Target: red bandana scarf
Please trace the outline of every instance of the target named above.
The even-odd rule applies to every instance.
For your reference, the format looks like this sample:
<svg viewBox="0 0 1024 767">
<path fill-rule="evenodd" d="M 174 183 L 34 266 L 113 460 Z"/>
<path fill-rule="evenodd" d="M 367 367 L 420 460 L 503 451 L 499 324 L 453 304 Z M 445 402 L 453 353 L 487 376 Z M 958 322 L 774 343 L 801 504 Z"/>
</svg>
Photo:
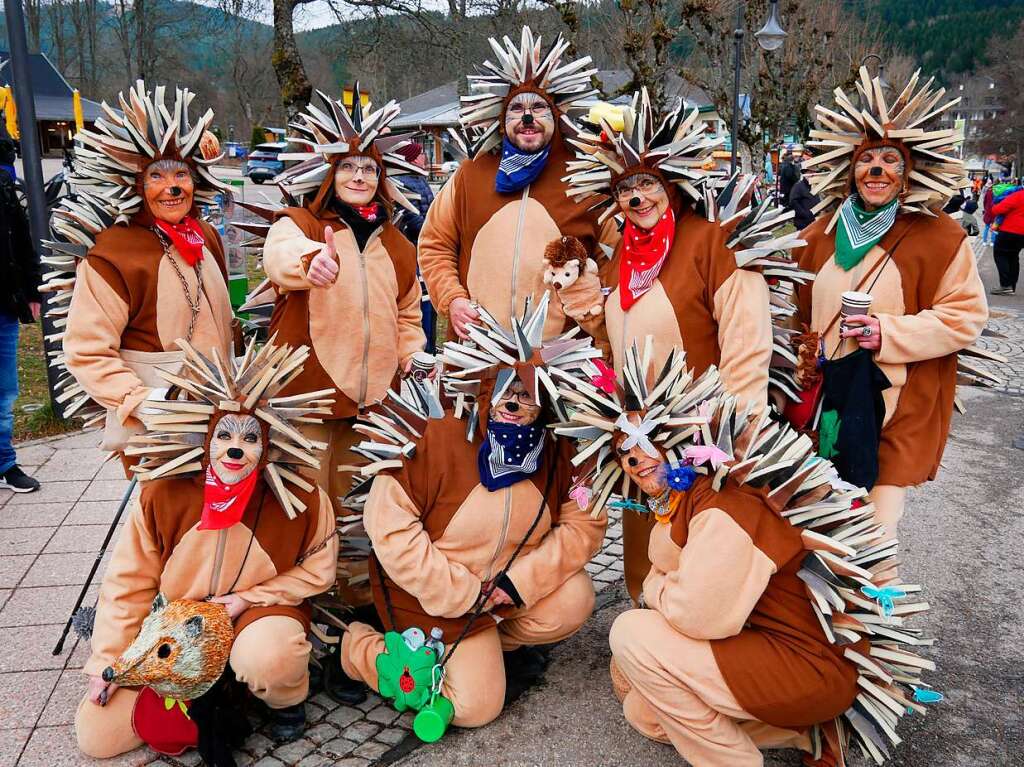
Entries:
<svg viewBox="0 0 1024 767">
<path fill-rule="evenodd" d="M 651 230 L 644 230 L 634 225 L 627 216 L 622 239 L 623 246 L 619 274 L 619 290 L 622 309 L 627 312 L 637 300 L 650 290 L 671 249 L 674 239 L 676 218 L 670 206 Z"/>
<path fill-rule="evenodd" d="M 198 221 L 187 215 L 179 224 L 171 224 L 162 220 L 155 220 L 156 226 L 169 237 L 179 254 L 189 266 L 195 266 L 203 257 L 203 247 L 205 240 L 203 233 Z"/>
<path fill-rule="evenodd" d="M 233 485 L 225 483 L 219 479 L 211 468 L 207 468 L 204 491 L 204 502 L 199 530 L 218 530 L 225 529 L 239 522 L 243 516 L 255 487 L 258 472 L 254 470 L 244 479 Z"/>
<path fill-rule="evenodd" d="M 382 207 L 378 202 L 374 202 L 367 206 L 353 206 L 353 209 L 365 220 L 371 223 L 375 222 L 381 217 L 382 211 Z"/>
</svg>

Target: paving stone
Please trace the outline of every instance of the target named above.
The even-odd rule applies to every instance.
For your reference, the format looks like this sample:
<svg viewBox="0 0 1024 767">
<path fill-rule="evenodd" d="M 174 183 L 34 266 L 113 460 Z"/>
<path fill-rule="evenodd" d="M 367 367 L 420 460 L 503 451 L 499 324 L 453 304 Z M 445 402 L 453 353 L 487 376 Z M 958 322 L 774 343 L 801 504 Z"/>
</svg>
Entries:
<svg viewBox="0 0 1024 767">
<path fill-rule="evenodd" d="M 86 552 L 95 555 L 98 551 L 109 529 L 109 524 L 101 525 L 65 525 L 59 528 L 47 544 L 43 551 L 48 554 L 63 553 L 75 553 Z"/>
<path fill-rule="evenodd" d="M 367 759 L 356 757 L 349 757 L 335 763 L 335 767 L 365 767 L 371 762 Z"/>
<path fill-rule="evenodd" d="M 376 735 L 374 740 L 387 744 L 389 747 L 394 746 L 403 741 L 408 735 L 408 731 L 398 728 L 387 728 Z"/>
<path fill-rule="evenodd" d="M 336 725 L 341 728 L 344 728 L 363 718 L 362 712 L 347 706 L 342 706 L 327 714 L 326 721 Z"/>
<path fill-rule="evenodd" d="M 24 746 L 30 738 L 33 730 L 29 727 L 12 729 L 0 729 L 0 764 L 7 765 L 14 765 Z"/>
<path fill-rule="evenodd" d="M 53 527 L 45 528 L 0 529 L 0 551 L 5 555 L 35 555 L 41 552 L 57 529 Z"/>
<path fill-rule="evenodd" d="M 108 525 L 112 522 L 118 507 L 118 501 L 109 500 L 83 501 L 76 503 L 64 521 L 65 524 L 83 525 L 96 524 Z M 121 520 L 127 515 L 126 511 Z"/>
<path fill-rule="evenodd" d="M 620 560 L 615 560 L 610 566 L 611 569 L 614 570 L 621 575 L 624 570 L 624 563 Z"/>
<path fill-rule="evenodd" d="M 104 458 L 104 453 L 95 449 L 84 448 L 73 450 L 58 450 L 45 465 L 38 469 L 34 476 L 42 483 L 57 480 L 92 480 L 99 470 Z"/>
<path fill-rule="evenodd" d="M 17 586 L 35 559 L 35 554 L 23 554 L 6 556 L 0 555 L 0 587 L 9 588 Z"/>
<path fill-rule="evenodd" d="M 325 756 L 317 754 L 311 754 L 297 763 L 296 767 L 330 767 L 335 764 L 334 760 Z"/>
<path fill-rule="evenodd" d="M 92 428 L 59 438 L 48 443 L 51 448 L 92 448 L 98 450 L 102 437 L 102 430 L 98 428 Z"/>
<path fill-rule="evenodd" d="M 623 553 L 623 549 L 621 544 L 613 544 L 606 548 L 606 553 L 617 555 L 615 556 L 621 557 Z"/>
<path fill-rule="evenodd" d="M 3 651 L 0 655 L 0 672 L 10 672 L 33 671 L 63 668 L 65 659 L 51 654 L 52 647 L 62 627 L 55 625 L 33 626 L 0 628 L 0 647 Z"/>
<path fill-rule="evenodd" d="M 606 566 L 610 564 L 615 561 L 615 557 L 608 554 L 600 553 L 594 557 L 592 561 L 602 565 Z"/>
<path fill-rule="evenodd" d="M 338 736 L 338 729 L 325 721 L 306 730 L 305 737 L 315 744 L 319 745 L 327 742 Z"/>
<path fill-rule="evenodd" d="M 602 571 L 604 569 L 601 565 L 594 562 L 588 562 L 585 566 L 586 571 L 592 575 L 594 575 Z"/>
<path fill-rule="evenodd" d="M 257 757 L 261 756 L 273 750 L 276 745 L 270 738 L 261 733 L 257 732 L 246 740 L 244 747 L 247 751 Z"/>
<path fill-rule="evenodd" d="M 366 712 L 378 706 L 382 701 L 381 697 L 371 692 L 368 695 L 366 700 L 355 707 L 359 708 L 362 711 Z"/>
<path fill-rule="evenodd" d="M 376 742 L 366 742 L 353 751 L 353 755 L 363 757 L 369 759 L 377 759 L 385 753 L 390 750 L 391 747 L 385 744 Z"/>
<path fill-rule="evenodd" d="M 338 759 L 346 756 L 352 752 L 359 744 L 340 737 L 332 740 L 320 746 L 320 751 L 333 758 Z"/>
<path fill-rule="evenodd" d="M 620 578 L 620 574 L 612 570 L 605 570 L 605 571 L 598 573 L 594 576 L 595 580 L 607 583 L 614 582 Z"/>
<path fill-rule="evenodd" d="M 0 720 L 5 728 L 30 727 L 34 725 L 60 675 L 60 670 L 47 670 L 45 671 L 13 672 L 0 674 Z"/>
<path fill-rule="evenodd" d="M 87 480 L 76 480 L 72 481 L 51 481 L 44 483 L 38 492 L 15 494 L 8 502 L 8 506 L 59 503 L 70 504 L 78 500 L 89 484 Z"/>
<path fill-rule="evenodd" d="M 281 746 L 274 750 L 273 756 L 287 764 L 291 764 L 301 759 L 313 751 L 315 747 L 314 743 L 304 737 L 297 740 Z"/>
<path fill-rule="evenodd" d="M 75 553 L 55 553 L 39 555 L 21 582 L 22 587 L 81 585 L 85 583 L 96 558 L 99 546 L 96 551 Z M 93 579 L 94 583 L 100 583 L 110 558 L 113 547 L 112 541 Z"/>
<path fill-rule="evenodd" d="M 407 711 L 401 715 L 395 724 L 400 727 L 411 730 L 413 726 L 413 722 L 415 718 L 415 712 Z"/>
<path fill-rule="evenodd" d="M 327 710 L 331 710 L 340 705 L 324 692 L 320 692 L 308 699 L 306 704 L 313 703 Z"/>
<path fill-rule="evenodd" d="M 327 712 L 323 707 L 309 701 L 306 701 L 306 711 L 307 723 L 312 723 L 317 722 L 324 718 L 324 717 Z"/>
<path fill-rule="evenodd" d="M 185 767 L 199 767 L 203 762 L 202 758 L 196 749 L 191 749 L 180 755 L 175 757 L 176 761 Z"/>
<path fill-rule="evenodd" d="M 267 756 L 254 763 L 253 767 L 283 767 L 284 763 L 277 759 L 271 756 Z"/>
<path fill-rule="evenodd" d="M 22 587 L 14 591 L 0 611 L 0 627 L 20 626 L 65 623 L 80 590 L 80 586 L 62 586 L 60 587 Z M 83 604 L 94 604 L 99 585 L 94 584 L 90 590 Z M 52 636 L 55 642 L 60 633 L 56 633 Z"/>
<path fill-rule="evenodd" d="M 400 716 L 400 712 L 396 711 L 394 708 L 387 704 L 383 704 L 367 713 L 366 720 L 384 725 L 389 725 L 395 721 Z"/>
<path fill-rule="evenodd" d="M 80 497 L 72 500 L 83 501 L 120 501 L 129 484 L 128 480 L 120 479 L 111 479 L 107 480 L 95 480 L 89 484 Z M 115 503 L 114 510 L 118 507 Z M 135 494 L 139 493 L 136 488 Z"/>
<path fill-rule="evenodd" d="M 52 456 L 55 451 L 53 446 L 45 444 L 35 444 L 37 445 L 16 446 L 18 464 L 22 466 L 30 465 L 39 466 L 43 464 Z"/>
<path fill-rule="evenodd" d="M 378 725 L 366 721 L 362 721 L 354 724 L 345 729 L 342 734 L 348 739 L 358 742 L 362 742 L 372 737 L 381 729 Z"/>
<path fill-rule="evenodd" d="M 257 757 L 254 757 L 244 752 L 238 751 L 232 753 L 237 767 L 251 767 L 256 763 Z M 270 763 L 275 767 L 282 764 L 275 759 Z"/>
<path fill-rule="evenodd" d="M 0 515 L 0 528 L 4 528 L 53 527 L 60 525 L 68 514 L 69 505 L 65 502 L 45 503 L 22 506 L 14 506 L 6 507 Z"/>
</svg>

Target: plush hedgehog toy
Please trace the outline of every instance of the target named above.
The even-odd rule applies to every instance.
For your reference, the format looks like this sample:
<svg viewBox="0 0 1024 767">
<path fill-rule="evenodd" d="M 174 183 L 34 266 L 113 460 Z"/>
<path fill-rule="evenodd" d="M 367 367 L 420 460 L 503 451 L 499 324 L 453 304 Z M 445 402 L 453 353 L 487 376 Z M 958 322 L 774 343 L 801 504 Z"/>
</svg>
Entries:
<svg viewBox="0 0 1024 767">
<path fill-rule="evenodd" d="M 158 594 L 135 640 L 102 674 L 103 680 L 122 686 L 143 688 L 133 711 L 132 723 L 137 735 L 155 750 L 166 754 L 177 755 L 194 746 L 207 764 L 213 767 L 236 767 L 232 751 L 240 746 L 250 730 L 244 711 L 244 694 L 227 665 L 234 636 L 232 621 L 222 604 L 182 599 L 169 602 L 163 594 Z"/>
<path fill-rule="evenodd" d="M 543 276 L 544 284 L 552 285 L 559 292 L 572 286 L 583 273 L 597 274 L 598 270 L 597 263 L 589 257 L 584 246 L 575 236 L 563 236 L 548 243 L 543 255 L 546 265 Z M 599 316 L 603 310 L 602 304 L 598 303 L 586 309 L 582 316 Z"/>
</svg>

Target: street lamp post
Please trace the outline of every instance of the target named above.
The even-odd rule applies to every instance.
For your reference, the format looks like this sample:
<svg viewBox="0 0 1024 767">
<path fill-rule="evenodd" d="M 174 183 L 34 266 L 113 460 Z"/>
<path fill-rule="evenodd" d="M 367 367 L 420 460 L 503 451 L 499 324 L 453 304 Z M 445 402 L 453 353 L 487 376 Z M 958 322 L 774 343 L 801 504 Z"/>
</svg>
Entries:
<svg viewBox="0 0 1024 767">
<path fill-rule="evenodd" d="M 735 173 L 737 168 L 738 137 L 740 102 L 740 87 L 742 44 L 745 33 L 743 26 L 743 15 L 746 3 L 741 0 L 737 3 L 736 20 L 734 32 L 734 82 L 731 139 L 731 173 Z M 754 34 L 759 46 L 766 51 L 774 51 L 783 45 L 787 34 L 781 25 L 777 0 L 771 0 L 769 17 L 763 27 Z"/>
<path fill-rule="evenodd" d="M 859 66 L 862 67 L 871 59 L 877 60 L 878 64 L 878 78 L 880 87 L 886 91 L 891 90 L 891 87 L 884 77 L 884 63 L 881 57 L 877 54 L 873 53 L 869 53 L 862 58 Z"/>
</svg>

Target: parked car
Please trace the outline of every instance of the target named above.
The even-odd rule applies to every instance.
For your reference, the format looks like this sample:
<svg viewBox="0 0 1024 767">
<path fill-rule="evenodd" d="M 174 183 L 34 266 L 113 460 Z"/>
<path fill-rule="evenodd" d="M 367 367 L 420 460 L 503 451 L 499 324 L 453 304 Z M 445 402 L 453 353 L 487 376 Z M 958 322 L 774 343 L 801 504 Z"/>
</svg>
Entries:
<svg viewBox="0 0 1024 767">
<path fill-rule="evenodd" d="M 288 146 L 287 142 L 270 142 L 257 145 L 247 158 L 245 167 L 244 174 L 256 184 L 261 184 L 272 179 L 284 170 L 284 162 L 278 157 Z"/>
</svg>

